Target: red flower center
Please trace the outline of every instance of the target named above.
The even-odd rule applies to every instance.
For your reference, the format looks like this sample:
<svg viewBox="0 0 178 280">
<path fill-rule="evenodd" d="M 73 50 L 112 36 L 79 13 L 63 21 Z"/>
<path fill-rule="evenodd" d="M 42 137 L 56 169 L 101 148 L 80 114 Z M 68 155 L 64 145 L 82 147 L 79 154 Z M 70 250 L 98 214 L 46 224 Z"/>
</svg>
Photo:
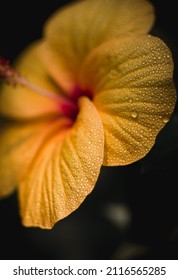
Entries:
<svg viewBox="0 0 178 280">
<path fill-rule="evenodd" d="M 71 93 L 70 99 L 70 103 L 62 104 L 60 106 L 65 116 L 69 117 L 71 120 L 75 121 L 76 118 L 79 112 L 78 99 L 83 96 L 87 96 L 91 101 L 93 97 L 92 91 L 87 89 L 88 90 L 84 90 L 79 87 L 80 86 L 75 86 Z"/>
</svg>

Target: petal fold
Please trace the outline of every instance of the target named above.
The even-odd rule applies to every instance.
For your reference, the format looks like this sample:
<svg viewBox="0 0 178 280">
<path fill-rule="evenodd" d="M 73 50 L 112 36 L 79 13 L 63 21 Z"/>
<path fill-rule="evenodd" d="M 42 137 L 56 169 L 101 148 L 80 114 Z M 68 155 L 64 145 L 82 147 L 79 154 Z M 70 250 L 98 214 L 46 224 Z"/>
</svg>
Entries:
<svg viewBox="0 0 178 280">
<path fill-rule="evenodd" d="M 80 81 L 83 87 L 93 86 L 94 98 L 94 103 L 99 112 L 102 119 L 105 132 L 105 150 L 104 165 L 123 165 L 131 163 L 145 156 L 154 144 L 156 136 L 168 121 L 175 107 L 176 97 L 175 87 L 173 81 L 173 61 L 169 48 L 159 39 L 149 35 L 145 35 L 139 38 L 132 37 L 122 40 L 116 40 L 101 46 L 90 55 L 85 64 L 81 73 Z"/>
<path fill-rule="evenodd" d="M 22 220 L 24 225 L 29 226 L 38 226 L 42 228 L 51 228 L 56 222 L 65 217 L 78 208 L 85 198 L 93 189 L 98 177 L 103 160 L 104 138 L 103 128 L 100 117 L 92 103 L 86 98 L 81 98 L 80 103 L 80 112 L 74 125 L 66 137 L 62 138 L 58 135 L 53 136 L 40 151 L 28 175 L 20 185 L 19 195 Z"/>
</svg>

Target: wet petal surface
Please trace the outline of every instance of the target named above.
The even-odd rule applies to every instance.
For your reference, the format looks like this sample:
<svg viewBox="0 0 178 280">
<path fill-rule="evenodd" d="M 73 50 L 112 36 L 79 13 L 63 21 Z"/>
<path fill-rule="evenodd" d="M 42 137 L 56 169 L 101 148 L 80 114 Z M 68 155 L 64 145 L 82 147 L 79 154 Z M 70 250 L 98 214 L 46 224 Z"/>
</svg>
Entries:
<svg viewBox="0 0 178 280">
<path fill-rule="evenodd" d="M 30 172 L 23 182 L 20 185 L 20 190 L 19 194 L 22 219 L 25 226 L 38 226 L 44 228 L 50 228 L 59 220 L 65 217 L 78 208 L 85 198 L 93 189 L 99 174 L 103 159 L 104 140 L 102 122 L 95 108 L 87 98 L 82 98 L 80 101 L 80 112 L 75 124 L 67 136 L 63 139 L 57 134 L 49 140 L 43 148 L 39 151 L 38 156 L 34 162 Z"/>
<path fill-rule="evenodd" d="M 131 38 L 121 41 L 117 40 L 107 44 L 99 48 L 91 54 L 83 68 L 81 76 L 81 82 L 84 86 L 93 85 L 94 96 L 94 103 L 99 112 L 102 119 L 105 131 L 105 154 L 104 165 L 124 165 L 135 161 L 141 158 L 150 150 L 154 143 L 158 133 L 164 126 L 169 119 L 174 109 L 176 98 L 175 88 L 172 80 L 173 74 L 173 63 L 170 51 L 167 47 L 160 39 L 150 36 L 144 36 L 141 38 Z"/>
</svg>

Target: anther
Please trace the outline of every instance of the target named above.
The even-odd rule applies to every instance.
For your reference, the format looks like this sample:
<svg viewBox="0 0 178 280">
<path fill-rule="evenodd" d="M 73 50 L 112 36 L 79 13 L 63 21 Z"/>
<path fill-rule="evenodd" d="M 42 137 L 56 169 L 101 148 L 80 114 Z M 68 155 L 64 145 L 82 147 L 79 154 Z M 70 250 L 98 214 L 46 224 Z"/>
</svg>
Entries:
<svg viewBox="0 0 178 280">
<path fill-rule="evenodd" d="M 1 56 L 0 58 L 0 79 L 5 81 L 10 84 L 15 85 L 17 84 L 17 76 L 18 76 L 17 72 L 14 71 L 10 65 L 9 61 L 4 59 Z"/>
</svg>

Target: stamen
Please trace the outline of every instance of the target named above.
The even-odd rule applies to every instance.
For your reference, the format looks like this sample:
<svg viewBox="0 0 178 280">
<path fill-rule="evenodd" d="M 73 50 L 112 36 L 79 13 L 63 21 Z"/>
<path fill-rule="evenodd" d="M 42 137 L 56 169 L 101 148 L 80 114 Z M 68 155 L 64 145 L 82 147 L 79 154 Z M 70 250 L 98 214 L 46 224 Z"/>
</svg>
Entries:
<svg viewBox="0 0 178 280">
<path fill-rule="evenodd" d="M 14 76 L 14 70 L 11 68 L 8 60 L 4 60 L 1 56 L 0 59 L 0 79 L 3 80 L 4 80 L 9 83 L 14 84 L 12 77 Z"/>
</svg>

